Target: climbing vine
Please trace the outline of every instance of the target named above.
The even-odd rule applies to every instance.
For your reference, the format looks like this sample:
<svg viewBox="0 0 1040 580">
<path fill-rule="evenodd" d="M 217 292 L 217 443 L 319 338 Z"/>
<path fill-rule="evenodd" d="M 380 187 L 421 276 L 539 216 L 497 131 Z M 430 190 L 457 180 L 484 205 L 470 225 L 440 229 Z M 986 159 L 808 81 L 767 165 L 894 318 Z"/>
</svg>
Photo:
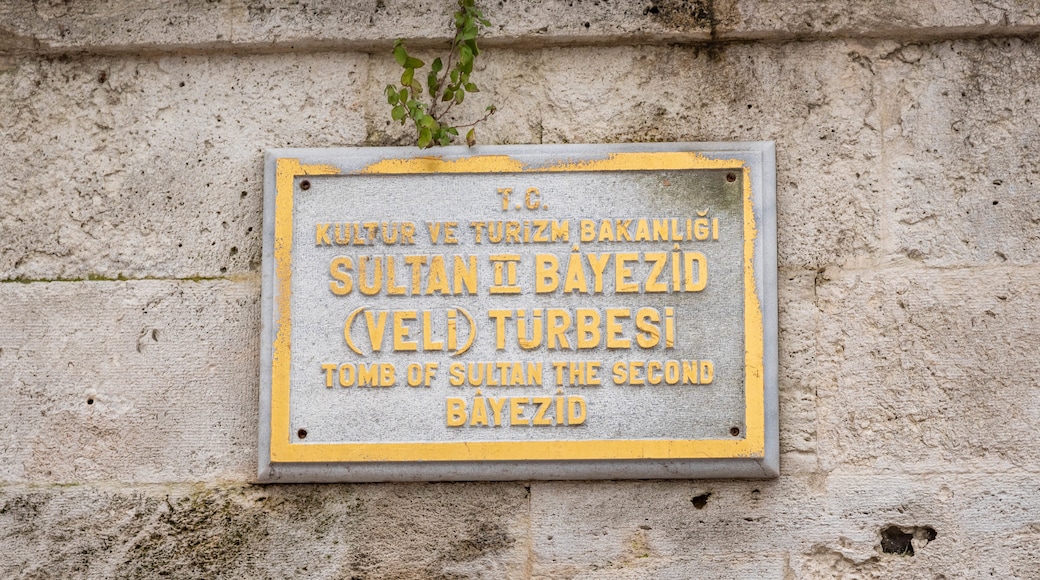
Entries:
<svg viewBox="0 0 1040 580">
<path fill-rule="evenodd" d="M 454 36 L 446 61 L 438 57 L 433 60 L 428 71 L 424 73 L 425 62 L 408 54 L 403 39 L 396 40 L 393 49 L 394 60 L 403 68 L 399 84 L 389 84 L 384 91 L 391 109 L 391 118 L 403 125 L 410 122 L 414 125 L 417 147 L 448 146 L 459 135 L 459 129 L 469 128 L 465 138 L 468 147 L 476 143 L 475 127 L 497 111 L 493 104 L 486 107 L 483 116 L 469 123 L 454 124 L 450 113 L 455 106 L 463 103 L 467 94 L 480 92 L 478 86 L 471 80 L 475 59 L 480 53 L 476 40 L 490 23 L 475 6 L 475 0 L 458 0 L 458 11 L 454 13 Z"/>
</svg>

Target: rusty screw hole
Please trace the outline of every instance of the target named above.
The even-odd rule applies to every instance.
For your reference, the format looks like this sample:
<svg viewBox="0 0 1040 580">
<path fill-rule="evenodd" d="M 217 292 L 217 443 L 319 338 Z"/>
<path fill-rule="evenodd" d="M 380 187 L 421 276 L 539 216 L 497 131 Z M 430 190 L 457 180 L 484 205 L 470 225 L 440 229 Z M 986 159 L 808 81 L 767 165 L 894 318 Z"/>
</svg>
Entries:
<svg viewBox="0 0 1040 580">
<path fill-rule="evenodd" d="M 738 427 L 732 427 L 730 430 L 730 434 L 735 437 L 740 435 L 740 428 Z"/>
<path fill-rule="evenodd" d="M 301 439 L 301 440 L 306 438 L 308 433 L 306 429 L 299 429 L 297 433 L 299 439 Z"/>
<path fill-rule="evenodd" d="M 736 175 L 733 173 L 728 173 L 726 176 L 726 180 L 731 183 L 736 181 Z"/>
<path fill-rule="evenodd" d="M 300 182 L 300 189 L 305 191 L 310 189 L 311 185 L 309 181 L 310 180 L 304 180 Z"/>
</svg>

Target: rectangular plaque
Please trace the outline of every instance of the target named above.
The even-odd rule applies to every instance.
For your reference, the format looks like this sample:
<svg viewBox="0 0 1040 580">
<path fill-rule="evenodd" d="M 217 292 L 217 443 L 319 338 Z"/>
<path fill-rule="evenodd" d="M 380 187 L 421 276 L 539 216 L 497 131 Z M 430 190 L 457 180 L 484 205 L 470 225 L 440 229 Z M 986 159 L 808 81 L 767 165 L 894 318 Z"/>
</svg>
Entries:
<svg viewBox="0 0 1040 580">
<path fill-rule="evenodd" d="M 772 142 L 462 147 L 423 151 L 410 148 L 282 149 L 267 152 L 265 177 L 262 352 L 259 451 L 259 481 L 342 481 L 625 478 L 772 477 L 778 474 L 775 160 Z"/>
</svg>

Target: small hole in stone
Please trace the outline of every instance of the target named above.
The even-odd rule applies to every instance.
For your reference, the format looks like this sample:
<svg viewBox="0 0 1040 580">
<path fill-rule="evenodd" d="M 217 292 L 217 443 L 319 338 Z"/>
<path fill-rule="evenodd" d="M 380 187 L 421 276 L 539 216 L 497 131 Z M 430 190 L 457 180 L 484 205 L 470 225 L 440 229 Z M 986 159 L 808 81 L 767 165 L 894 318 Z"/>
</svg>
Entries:
<svg viewBox="0 0 1040 580">
<path fill-rule="evenodd" d="M 912 544 L 913 534 L 904 532 L 897 526 L 890 526 L 881 530 L 881 545 L 883 553 L 889 553 L 910 556 L 914 556 L 914 549 Z"/>
<path fill-rule="evenodd" d="M 179 87 L 183 87 L 185 86 L 185 82 L 184 81 L 180 81 L 182 82 L 179 82 Z"/>
<path fill-rule="evenodd" d="M 306 429 L 299 429 L 297 433 L 298 438 L 300 439 L 304 439 L 306 438 L 308 433 Z"/>
<path fill-rule="evenodd" d="M 731 183 L 736 181 L 736 175 L 733 173 L 728 173 L 726 176 L 726 180 Z"/>
<path fill-rule="evenodd" d="M 730 432 L 731 436 L 735 437 L 740 435 L 740 428 L 738 427 L 732 427 L 729 432 Z"/>
<path fill-rule="evenodd" d="M 227 272 L 227 268 L 225 267 L 221 267 L 220 270 L 221 273 L 225 273 Z"/>
<path fill-rule="evenodd" d="M 236 247 L 231 247 L 229 252 L 232 257 L 238 253 L 238 248 Z"/>
<path fill-rule="evenodd" d="M 702 509 L 706 506 L 708 499 L 711 495 L 711 493 L 706 493 L 693 497 L 691 501 L 693 505 L 696 509 Z"/>
<path fill-rule="evenodd" d="M 93 405 L 94 403 L 94 399 L 92 398 L 88 398 L 87 400 L 87 404 L 89 405 Z"/>
<path fill-rule="evenodd" d="M 242 191 L 240 195 L 240 197 L 244 199 L 246 196 L 247 198 L 247 193 L 246 191 Z"/>
<path fill-rule="evenodd" d="M 992 203 L 993 206 L 998 205 L 999 202 L 996 200 L 995 199 Z"/>
<path fill-rule="evenodd" d="M 107 73 L 106 71 L 102 71 L 98 74 L 97 81 L 100 84 L 104 84 L 107 80 Z"/>
<path fill-rule="evenodd" d="M 300 182 L 300 189 L 305 191 L 310 189 L 311 185 L 309 181 L 310 180 L 304 180 Z"/>
<path fill-rule="evenodd" d="M 590 22 L 586 22 L 582 25 L 587 29 L 589 29 L 591 25 Z"/>
</svg>

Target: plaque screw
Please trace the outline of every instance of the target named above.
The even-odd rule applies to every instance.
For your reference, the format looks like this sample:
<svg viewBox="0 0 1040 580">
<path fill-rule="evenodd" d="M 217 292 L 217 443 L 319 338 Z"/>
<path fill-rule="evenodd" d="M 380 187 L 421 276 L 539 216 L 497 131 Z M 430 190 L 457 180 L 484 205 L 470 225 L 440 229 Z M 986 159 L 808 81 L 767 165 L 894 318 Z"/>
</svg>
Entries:
<svg viewBox="0 0 1040 580">
<path fill-rule="evenodd" d="M 311 184 L 310 184 L 309 180 L 304 180 L 300 182 L 300 189 L 305 191 L 310 189 Z"/>
<path fill-rule="evenodd" d="M 731 183 L 736 181 L 736 175 L 733 173 L 728 173 L 726 176 L 726 180 Z"/>
<path fill-rule="evenodd" d="M 730 432 L 731 436 L 735 436 L 733 437 L 739 436 L 740 432 L 740 428 L 738 427 L 731 427 Z"/>
<path fill-rule="evenodd" d="M 308 433 L 306 429 L 299 429 L 297 433 L 298 438 L 302 440 L 306 438 Z"/>
</svg>

